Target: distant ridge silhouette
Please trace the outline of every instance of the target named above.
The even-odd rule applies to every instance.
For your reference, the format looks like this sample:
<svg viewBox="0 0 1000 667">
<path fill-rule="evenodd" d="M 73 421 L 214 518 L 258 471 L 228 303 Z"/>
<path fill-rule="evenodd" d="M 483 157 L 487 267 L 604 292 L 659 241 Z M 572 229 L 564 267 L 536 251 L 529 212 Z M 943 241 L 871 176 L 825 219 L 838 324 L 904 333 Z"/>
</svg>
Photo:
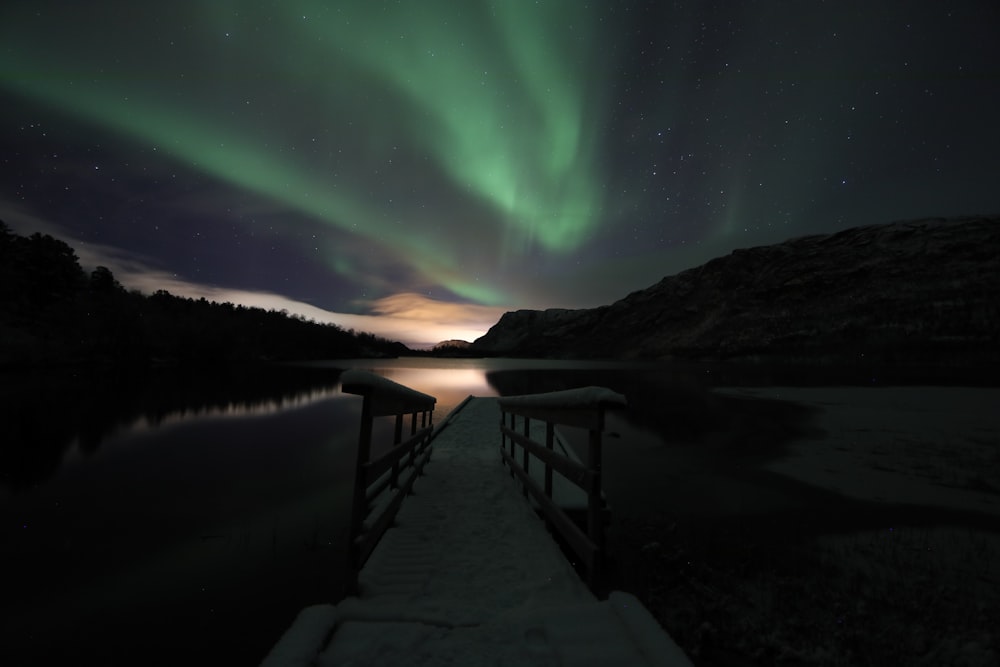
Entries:
<svg viewBox="0 0 1000 667">
<path fill-rule="evenodd" d="M 473 342 L 472 350 L 485 355 L 579 358 L 790 358 L 833 362 L 863 358 L 884 363 L 961 363 L 998 362 L 1000 315 L 1000 216 L 923 219 L 852 228 L 831 234 L 806 236 L 771 245 L 738 250 L 667 278 L 609 305 L 591 309 L 520 310 L 506 313 L 485 335 Z"/>
</svg>

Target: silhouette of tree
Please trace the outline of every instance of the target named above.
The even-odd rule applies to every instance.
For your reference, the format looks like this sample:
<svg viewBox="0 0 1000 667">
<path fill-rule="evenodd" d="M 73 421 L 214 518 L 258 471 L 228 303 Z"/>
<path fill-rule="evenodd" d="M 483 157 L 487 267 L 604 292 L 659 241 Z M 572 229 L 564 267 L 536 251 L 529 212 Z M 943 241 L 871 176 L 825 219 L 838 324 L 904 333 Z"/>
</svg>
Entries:
<svg viewBox="0 0 1000 667">
<path fill-rule="evenodd" d="M 0 221 L 0 333 L 0 365 L 92 361 L 131 363 L 211 364 L 250 361 L 397 355 L 408 351 L 405 346 L 367 333 L 345 331 L 337 325 L 320 323 L 281 311 L 175 296 L 161 289 L 148 296 L 125 290 L 106 266 L 97 266 L 87 277 L 70 245 L 47 235 L 19 236 Z"/>
<path fill-rule="evenodd" d="M 98 266 L 90 273 L 90 288 L 92 292 L 97 293 L 108 294 L 120 291 L 124 289 L 120 283 L 115 279 L 111 271 L 106 266 Z"/>
</svg>

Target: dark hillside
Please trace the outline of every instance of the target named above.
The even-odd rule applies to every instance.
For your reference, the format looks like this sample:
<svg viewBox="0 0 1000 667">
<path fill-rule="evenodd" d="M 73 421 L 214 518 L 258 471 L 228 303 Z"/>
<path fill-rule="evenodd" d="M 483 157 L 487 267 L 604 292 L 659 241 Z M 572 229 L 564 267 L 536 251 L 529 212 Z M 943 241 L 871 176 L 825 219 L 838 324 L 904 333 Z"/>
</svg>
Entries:
<svg viewBox="0 0 1000 667">
<path fill-rule="evenodd" d="M 828 235 L 809 236 L 774 245 L 739 250 L 663 280 L 610 305 L 592 309 L 509 312 L 473 346 L 483 354 L 594 358 L 731 358 L 764 357 L 836 362 L 865 357 L 887 363 L 936 363 L 996 361 L 1000 358 L 1000 216 L 908 221 L 854 228 Z"/>
</svg>

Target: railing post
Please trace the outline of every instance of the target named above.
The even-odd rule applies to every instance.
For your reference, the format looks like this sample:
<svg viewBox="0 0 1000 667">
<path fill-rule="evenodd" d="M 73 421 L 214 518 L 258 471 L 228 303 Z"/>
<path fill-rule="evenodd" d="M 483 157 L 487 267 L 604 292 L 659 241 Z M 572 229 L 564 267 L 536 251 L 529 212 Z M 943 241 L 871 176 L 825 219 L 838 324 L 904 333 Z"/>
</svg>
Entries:
<svg viewBox="0 0 1000 667">
<path fill-rule="evenodd" d="M 402 439 L 403 413 L 395 415 L 394 435 L 393 444 L 394 446 L 400 443 Z M 397 459 L 392 465 L 390 481 L 390 488 L 398 488 L 398 483 L 399 465 Z"/>
<path fill-rule="evenodd" d="M 553 473 L 551 465 L 546 461 L 544 475 L 544 487 L 545 495 L 551 499 L 553 495 Z M 545 446 L 550 452 L 554 450 L 554 422 L 546 422 L 546 439 Z"/>
<path fill-rule="evenodd" d="M 500 410 L 501 412 L 500 424 L 501 438 L 501 452 L 506 449 L 506 435 L 503 429 L 506 423 L 506 413 L 501 406 Z M 501 455 L 501 462 L 503 462 L 503 459 Z"/>
<path fill-rule="evenodd" d="M 351 568 L 351 574 L 347 583 L 348 589 L 347 594 L 356 594 L 358 589 L 358 554 L 353 539 L 361 533 L 364 519 L 367 513 L 367 504 L 364 468 L 370 457 L 373 419 L 372 412 L 371 399 L 369 395 L 365 395 L 363 399 L 355 470 L 350 524 L 349 561 Z"/>
<path fill-rule="evenodd" d="M 510 414 L 510 426 L 511 430 L 516 430 L 516 416 L 512 411 Z M 512 437 L 510 444 L 510 454 L 512 458 L 515 456 L 515 443 Z"/>
<path fill-rule="evenodd" d="M 363 400 L 358 449 L 351 503 L 349 550 L 348 556 L 351 568 L 345 591 L 348 595 L 359 593 L 358 574 L 386 531 L 392 524 L 405 496 L 412 492 L 416 475 L 423 473 L 423 468 L 430 455 L 430 444 L 435 398 L 373 374 L 349 369 L 341 377 L 342 392 L 361 396 Z M 374 418 L 395 416 L 393 446 L 375 460 L 371 460 Z M 369 514 L 371 499 L 381 498 L 387 487 L 393 491 L 387 503 L 374 503 L 380 510 L 374 517 Z M 404 415 L 410 415 L 410 437 L 403 443 Z M 426 425 L 420 432 L 416 428 L 418 411 Z M 402 476 L 406 468 L 413 468 L 415 472 L 407 477 Z M 420 455 L 419 465 L 416 456 L 418 447 Z M 368 520 L 372 524 L 365 530 Z"/>
<path fill-rule="evenodd" d="M 529 474 L 529 452 L 528 448 L 522 446 L 522 467 L 525 473 Z M 530 438 L 530 418 L 523 416 L 523 434 L 525 438 Z M 523 485 L 522 489 L 524 497 L 528 497 L 529 493 L 527 485 Z"/>
<path fill-rule="evenodd" d="M 529 452 L 526 447 L 522 447 L 522 466 L 527 473 L 529 470 Z M 530 437 L 530 428 L 529 419 L 525 417 L 524 429 L 524 433 L 525 437 Z"/>
<path fill-rule="evenodd" d="M 608 389 L 597 387 L 586 387 L 558 392 L 500 398 L 501 426 L 505 433 L 500 445 L 506 462 L 510 464 L 511 474 L 522 482 L 522 488 L 536 500 L 547 524 L 556 529 L 585 564 L 588 585 L 595 590 L 603 579 L 606 542 L 604 523 L 605 504 L 602 494 L 602 436 L 605 425 L 605 412 L 610 406 L 627 406 L 625 397 Z M 585 526 L 573 520 L 555 498 L 553 477 L 556 471 L 585 493 L 587 498 Z M 555 452 L 555 425 L 562 425 L 585 429 L 588 434 L 586 461 L 581 463 L 566 446 L 566 453 Z M 529 475 L 530 455 L 543 460 L 544 484 L 540 484 Z M 531 438 L 530 419 L 541 419 L 545 424 L 545 444 Z M 525 452 L 520 466 L 514 452 L 514 444 L 520 444 Z M 516 429 L 515 415 L 524 419 L 523 430 Z M 505 439 L 511 439 L 510 455 L 505 448 Z M 506 417 L 507 413 L 511 415 L 509 428 Z"/>
<path fill-rule="evenodd" d="M 410 435 L 411 437 L 415 435 L 417 431 L 417 413 L 416 411 L 411 414 L 411 422 Z M 409 460 L 407 465 L 411 466 L 414 465 L 416 458 L 416 452 L 417 448 L 415 447 L 410 450 Z"/>
<path fill-rule="evenodd" d="M 605 541 L 602 516 L 603 503 L 601 498 L 602 480 L 602 448 L 603 408 L 599 408 L 601 428 L 589 431 L 588 454 L 587 467 L 593 472 L 593 479 L 591 487 L 588 491 L 588 511 L 587 515 L 588 535 L 591 541 L 597 548 L 596 558 L 594 566 L 588 574 L 589 584 L 592 588 L 596 583 L 596 577 L 603 569 L 603 560 Z"/>
<path fill-rule="evenodd" d="M 509 427 L 512 431 L 516 431 L 516 417 L 514 413 L 510 411 L 509 415 L 510 421 Z M 515 440 L 511 436 L 509 444 L 510 445 L 509 452 L 512 459 L 515 457 Z M 515 477 L 515 472 L 512 466 L 509 471 L 511 477 Z"/>
</svg>

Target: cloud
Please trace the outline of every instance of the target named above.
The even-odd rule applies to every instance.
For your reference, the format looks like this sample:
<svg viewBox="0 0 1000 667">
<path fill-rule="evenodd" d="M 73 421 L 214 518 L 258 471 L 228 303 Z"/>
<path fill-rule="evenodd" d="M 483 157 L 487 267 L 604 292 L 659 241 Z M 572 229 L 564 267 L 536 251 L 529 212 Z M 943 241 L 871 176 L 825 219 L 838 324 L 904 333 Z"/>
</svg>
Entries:
<svg viewBox="0 0 1000 667">
<path fill-rule="evenodd" d="M 415 341 L 421 347 L 427 347 L 443 340 L 454 339 L 473 340 L 483 335 L 505 312 L 505 308 L 461 303 L 440 301 L 415 293 L 399 293 L 375 300 L 369 306 L 378 318 L 394 324 L 406 339 Z"/>
<path fill-rule="evenodd" d="M 100 265 L 109 268 L 121 284 L 128 289 L 150 294 L 158 290 L 165 290 L 177 296 L 262 308 L 268 310 L 281 310 L 323 323 L 332 323 L 346 329 L 368 332 L 393 340 L 399 341 L 414 349 L 428 348 L 444 340 L 456 339 L 473 340 L 484 334 L 503 314 L 504 308 L 440 301 L 416 293 L 402 292 L 361 304 L 369 313 L 346 313 L 327 310 L 272 292 L 235 289 L 222 286 L 192 282 L 157 266 L 150 258 L 112 246 L 85 242 L 73 237 L 57 225 L 13 207 L 3 206 L 3 216 L 15 231 L 22 234 L 38 232 L 60 238 L 74 248 L 83 268 L 88 271 Z"/>
<path fill-rule="evenodd" d="M 393 340 L 402 342 L 412 349 L 428 348 L 443 340 L 456 339 L 472 340 L 484 334 L 503 313 L 503 309 L 436 301 L 419 295 L 403 294 L 392 295 L 372 302 L 373 314 L 359 314 L 330 311 L 274 293 L 235 289 L 189 282 L 167 272 L 137 268 L 141 265 L 133 260 L 126 265 L 106 256 L 104 265 L 109 267 L 124 286 L 147 293 L 163 289 L 175 295 L 218 302 L 226 302 L 271 310 L 281 310 L 323 323 L 332 323 L 346 329 L 368 332 Z"/>
<path fill-rule="evenodd" d="M 450 321 L 456 325 L 469 326 L 480 326 L 485 322 L 494 323 L 504 312 L 504 308 L 440 301 L 415 293 L 400 293 L 378 299 L 372 302 L 371 309 L 380 315 L 402 318 L 418 321 L 433 322 Z"/>
<path fill-rule="evenodd" d="M 218 302 L 226 302 L 271 310 L 281 310 L 323 323 L 332 323 L 346 329 L 369 332 L 393 340 L 399 341 L 414 349 L 428 348 L 443 340 L 456 339 L 472 340 L 482 335 L 503 313 L 503 309 L 438 301 L 413 294 L 398 294 L 382 298 L 371 304 L 372 314 L 359 314 L 330 311 L 274 293 L 235 289 L 189 282 L 169 273 L 141 268 L 141 264 L 132 259 L 129 263 L 122 263 L 111 257 L 105 257 L 104 265 L 109 267 L 124 286 L 148 293 L 163 289 L 175 295 Z"/>
</svg>

